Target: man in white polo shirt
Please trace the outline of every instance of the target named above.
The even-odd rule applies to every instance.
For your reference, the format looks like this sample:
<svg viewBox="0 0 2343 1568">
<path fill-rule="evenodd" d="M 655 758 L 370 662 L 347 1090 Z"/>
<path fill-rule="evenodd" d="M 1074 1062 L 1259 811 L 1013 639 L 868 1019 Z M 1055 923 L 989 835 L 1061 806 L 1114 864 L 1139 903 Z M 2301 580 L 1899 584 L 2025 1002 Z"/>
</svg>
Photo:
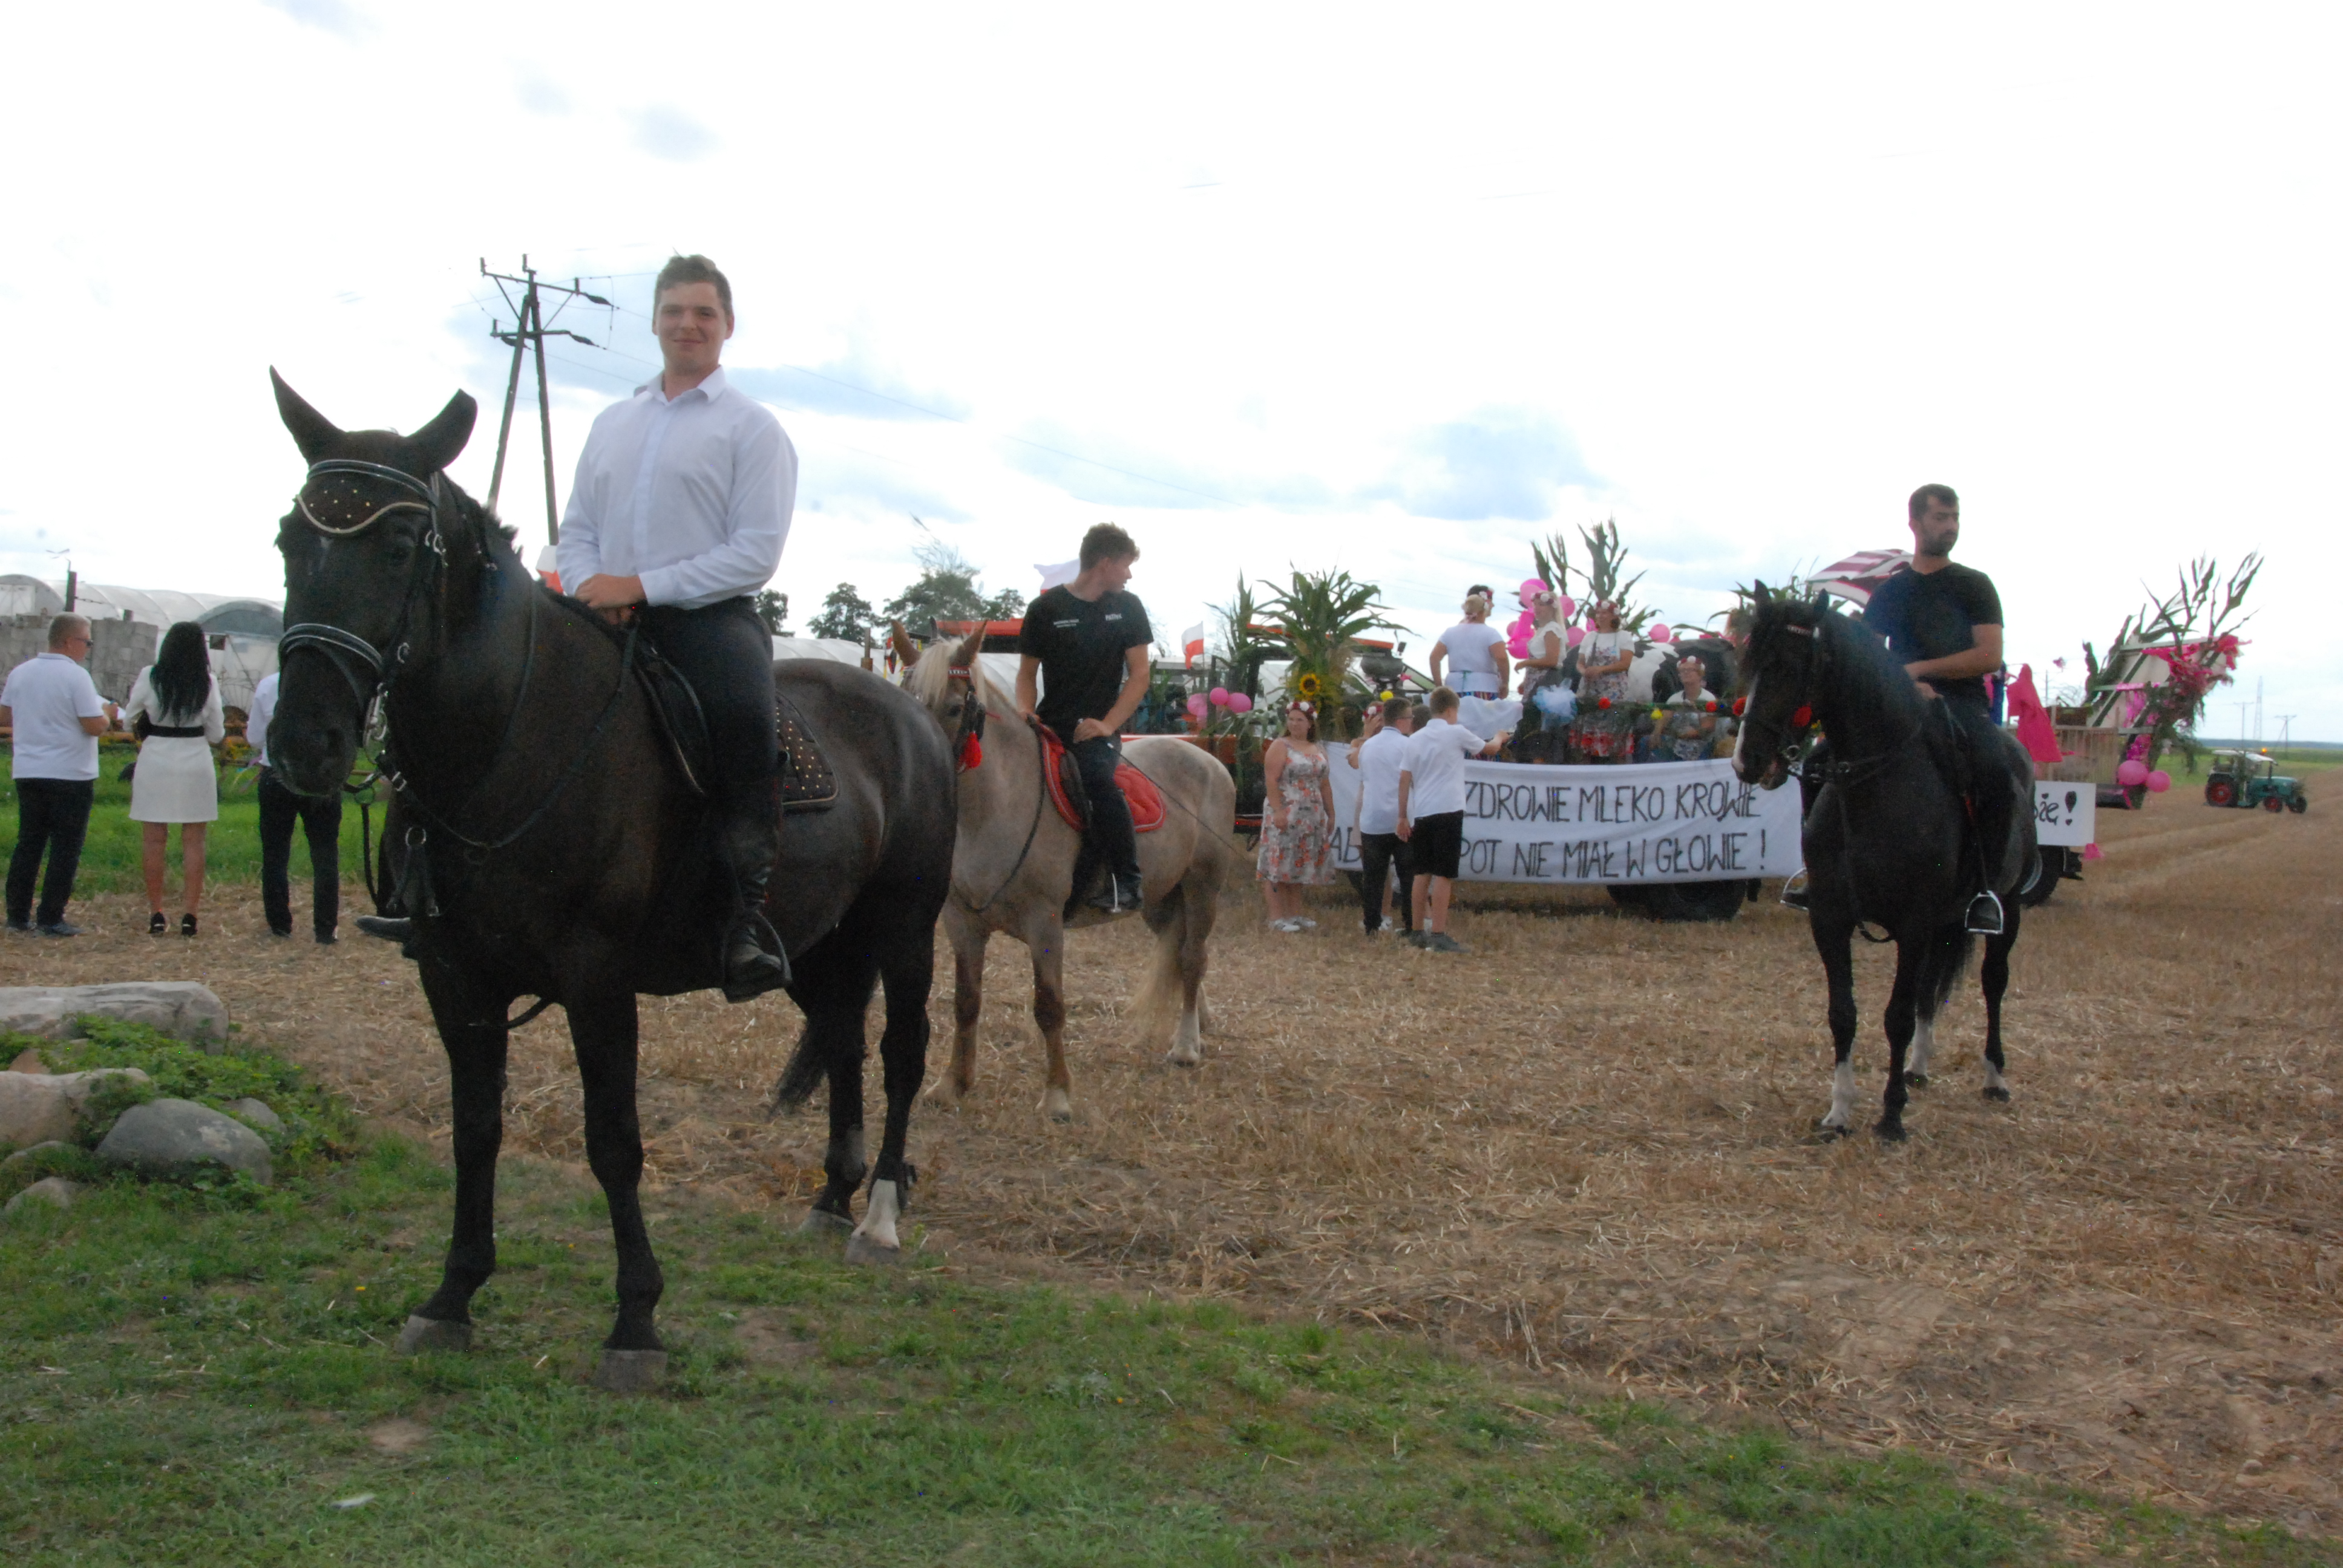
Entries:
<svg viewBox="0 0 2343 1568">
<path fill-rule="evenodd" d="M 11 671 L 0 694 L 0 725 L 13 727 L 14 779 L 18 799 L 19 828 L 5 881 L 6 921 L 11 931 L 63 938 L 80 934 L 80 929 L 65 920 L 90 814 L 98 767 L 97 738 L 111 725 L 119 709 L 100 698 L 82 660 L 91 649 L 91 628 L 86 618 L 67 614 L 55 617 L 48 627 L 47 649 Z M 49 863 L 36 917 L 32 899 L 45 851 Z"/>
<path fill-rule="evenodd" d="M 1397 925 L 1412 939 L 1413 869 L 1410 846 L 1398 836 L 1399 787 L 1408 739 L 1412 731 L 1413 699 L 1394 695 L 1370 714 L 1370 732 L 1348 752 L 1348 764 L 1361 773 L 1361 801 L 1357 819 L 1362 863 L 1360 888 L 1364 931 L 1371 937 L 1391 927 L 1383 913 L 1389 874 L 1395 868 L 1398 879 Z"/>
<path fill-rule="evenodd" d="M 614 619 L 634 612 L 649 639 L 693 684 L 710 735 L 718 856 L 731 881 L 721 952 L 726 999 L 739 1002 L 789 982 L 788 960 L 762 911 L 779 837 L 779 761 L 771 639 L 751 601 L 777 570 L 791 518 L 798 466 L 793 447 L 772 413 L 727 383 L 719 359 L 735 327 L 729 281 L 705 256 L 678 256 L 667 262 L 654 284 L 654 327 L 663 357 L 663 373 L 597 417 L 581 455 L 558 545 L 558 576 L 571 595 Z"/>
<path fill-rule="evenodd" d="M 1461 703 L 1455 691 L 1441 686 L 1430 694 L 1431 722 L 1407 740 L 1399 785 L 1397 835 L 1411 846 L 1414 864 L 1418 921 L 1413 942 L 1421 949 L 1451 953 L 1465 950 L 1445 930 L 1453 882 L 1460 872 L 1465 799 L 1463 764 L 1466 758 L 1496 756 L 1510 732 L 1503 732 L 1486 743 L 1454 721 Z"/>
</svg>

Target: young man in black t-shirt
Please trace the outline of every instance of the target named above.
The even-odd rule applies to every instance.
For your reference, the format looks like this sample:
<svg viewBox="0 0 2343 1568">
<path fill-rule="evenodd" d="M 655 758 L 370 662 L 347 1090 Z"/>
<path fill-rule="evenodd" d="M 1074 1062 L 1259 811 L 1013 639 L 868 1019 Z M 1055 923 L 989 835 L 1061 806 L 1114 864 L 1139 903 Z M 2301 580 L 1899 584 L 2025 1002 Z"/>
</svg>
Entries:
<svg viewBox="0 0 2343 1568">
<path fill-rule="evenodd" d="M 1990 881 L 1986 861 L 2006 837 L 2023 786 L 2004 736 L 1994 723 L 1985 678 L 1999 668 L 2003 660 L 2003 613 L 1996 587 L 1986 574 L 1949 560 L 1959 534 L 1959 498 L 1948 486 L 1927 485 L 1914 493 L 1908 506 L 1916 553 L 1910 568 L 1891 578 L 1874 593 L 1865 609 L 1865 623 L 1885 641 L 1925 694 L 1941 697 L 1967 744 L 1980 871 Z M 2004 927 L 2001 903 L 1988 887 L 1978 893 L 1969 908 L 1968 930 L 1996 935 Z"/>
<path fill-rule="evenodd" d="M 1105 522 L 1087 531 L 1079 551 L 1080 574 L 1071 582 L 1045 591 L 1028 607 L 1021 631 L 1017 700 L 1021 713 L 1049 727 L 1066 743 L 1073 757 L 1091 806 L 1089 841 L 1111 873 L 1104 888 L 1088 903 L 1113 914 L 1140 909 L 1142 892 L 1132 819 L 1114 774 L 1121 759 L 1120 734 L 1149 691 L 1151 631 L 1144 608 L 1137 598 L 1124 590 L 1139 550 L 1125 530 Z"/>
</svg>

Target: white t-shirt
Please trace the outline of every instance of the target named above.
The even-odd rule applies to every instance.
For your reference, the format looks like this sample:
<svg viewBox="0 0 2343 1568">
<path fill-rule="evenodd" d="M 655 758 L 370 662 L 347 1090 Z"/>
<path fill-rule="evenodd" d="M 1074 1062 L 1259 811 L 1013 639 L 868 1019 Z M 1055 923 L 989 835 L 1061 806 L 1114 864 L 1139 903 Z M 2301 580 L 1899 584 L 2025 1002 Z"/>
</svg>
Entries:
<svg viewBox="0 0 2343 1568">
<path fill-rule="evenodd" d="M 257 684 L 246 726 L 246 739 L 252 751 L 254 763 L 263 767 L 269 766 L 266 751 L 266 734 L 278 694 L 281 672 L 272 671 Z"/>
<path fill-rule="evenodd" d="M 98 740 L 81 728 L 80 719 L 104 717 L 104 706 L 85 667 L 61 653 L 46 650 L 12 670 L 0 695 L 0 705 L 11 709 L 14 735 L 14 778 L 92 781 L 98 776 Z"/>
<path fill-rule="evenodd" d="M 1439 640 L 1446 649 L 1448 663 L 1446 684 L 1460 694 L 1498 695 L 1499 686 L 1493 651 L 1506 645 L 1506 634 L 1493 625 L 1467 621 L 1449 628 Z"/>
<path fill-rule="evenodd" d="M 1410 737 L 1388 727 L 1361 744 L 1357 753 L 1362 779 L 1362 797 L 1357 826 L 1362 833 L 1392 833 L 1396 831 L 1399 780 Z"/>
<path fill-rule="evenodd" d="M 1487 743 L 1483 739 L 1449 719 L 1435 716 L 1423 729 L 1408 739 L 1402 766 L 1410 776 L 1409 815 L 1413 819 L 1450 812 L 1462 812 L 1465 805 L 1463 761 L 1481 751 Z"/>
</svg>

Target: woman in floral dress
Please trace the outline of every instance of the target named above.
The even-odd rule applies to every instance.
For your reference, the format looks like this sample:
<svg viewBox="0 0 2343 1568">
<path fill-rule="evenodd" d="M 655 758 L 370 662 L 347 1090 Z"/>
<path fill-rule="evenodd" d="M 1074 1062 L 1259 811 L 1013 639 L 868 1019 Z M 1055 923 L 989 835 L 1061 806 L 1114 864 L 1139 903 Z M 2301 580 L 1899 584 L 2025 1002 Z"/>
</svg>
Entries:
<svg viewBox="0 0 2343 1568">
<path fill-rule="evenodd" d="M 1285 732 L 1264 750 L 1265 809 L 1259 846 L 1258 869 L 1272 930 L 1290 934 L 1316 927 L 1316 922 L 1302 915 L 1301 887 L 1331 884 L 1335 879 L 1329 841 L 1334 810 L 1327 761 L 1318 739 L 1314 703 L 1297 699 L 1286 709 Z"/>
<path fill-rule="evenodd" d="M 1635 656 L 1634 635 L 1622 629 L 1617 607 L 1608 600 L 1596 602 L 1592 611 L 1594 627 L 1579 644 L 1580 678 L 1577 709 L 1574 723 L 1574 742 L 1582 760 L 1588 762 L 1623 761 L 1629 751 L 1633 718 L 1627 704 L 1628 670 Z"/>
</svg>

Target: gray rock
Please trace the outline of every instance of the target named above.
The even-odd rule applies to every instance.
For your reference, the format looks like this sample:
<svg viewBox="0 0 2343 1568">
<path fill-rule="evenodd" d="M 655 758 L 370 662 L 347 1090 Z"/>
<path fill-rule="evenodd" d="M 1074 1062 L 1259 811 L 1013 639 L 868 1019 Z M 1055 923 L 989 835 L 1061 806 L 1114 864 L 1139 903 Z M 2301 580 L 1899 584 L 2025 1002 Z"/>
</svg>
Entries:
<svg viewBox="0 0 2343 1568">
<path fill-rule="evenodd" d="M 46 1202 L 63 1210 L 70 1207 L 74 1200 L 84 1189 L 83 1185 L 61 1177 L 51 1177 L 31 1184 L 8 1201 L 0 1213 L 12 1212 L 32 1201 Z"/>
<path fill-rule="evenodd" d="M 28 1161 L 47 1151 L 70 1149 L 75 1147 L 67 1141 L 52 1140 L 21 1149 L 0 1161 L 0 1170 Z"/>
<path fill-rule="evenodd" d="M 225 1007 L 209 989 L 196 982 L 124 982 L 78 987 L 0 987 L 0 1029 L 48 1039 L 62 1040 L 81 1037 L 77 1018 L 85 1013 L 146 1024 L 216 1053 L 225 1045 L 229 1020 Z"/>
<path fill-rule="evenodd" d="M 126 1111 L 95 1152 L 100 1161 L 152 1178 L 177 1179 L 200 1174 L 207 1167 L 237 1170 L 266 1185 L 272 1177 L 268 1148 L 256 1133 L 230 1117 L 191 1101 L 166 1098 Z"/>
<path fill-rule="evenodd" d="M 224 1108 L 228 1113 L 265 1134 L 280 1134 L 286 1130 L 283 1121 L 266 1103 L 256 1098 L 246 1097 L 227 1103 Z"/>
<path fill-rule="evenodd" d="M 10 1072 L 0 1075 L 0 1141 L 19 1147 L 70 1138 L 74 1130 L 75 1111 L 73 1103 L 49 1076 Z"/>
</svg>

